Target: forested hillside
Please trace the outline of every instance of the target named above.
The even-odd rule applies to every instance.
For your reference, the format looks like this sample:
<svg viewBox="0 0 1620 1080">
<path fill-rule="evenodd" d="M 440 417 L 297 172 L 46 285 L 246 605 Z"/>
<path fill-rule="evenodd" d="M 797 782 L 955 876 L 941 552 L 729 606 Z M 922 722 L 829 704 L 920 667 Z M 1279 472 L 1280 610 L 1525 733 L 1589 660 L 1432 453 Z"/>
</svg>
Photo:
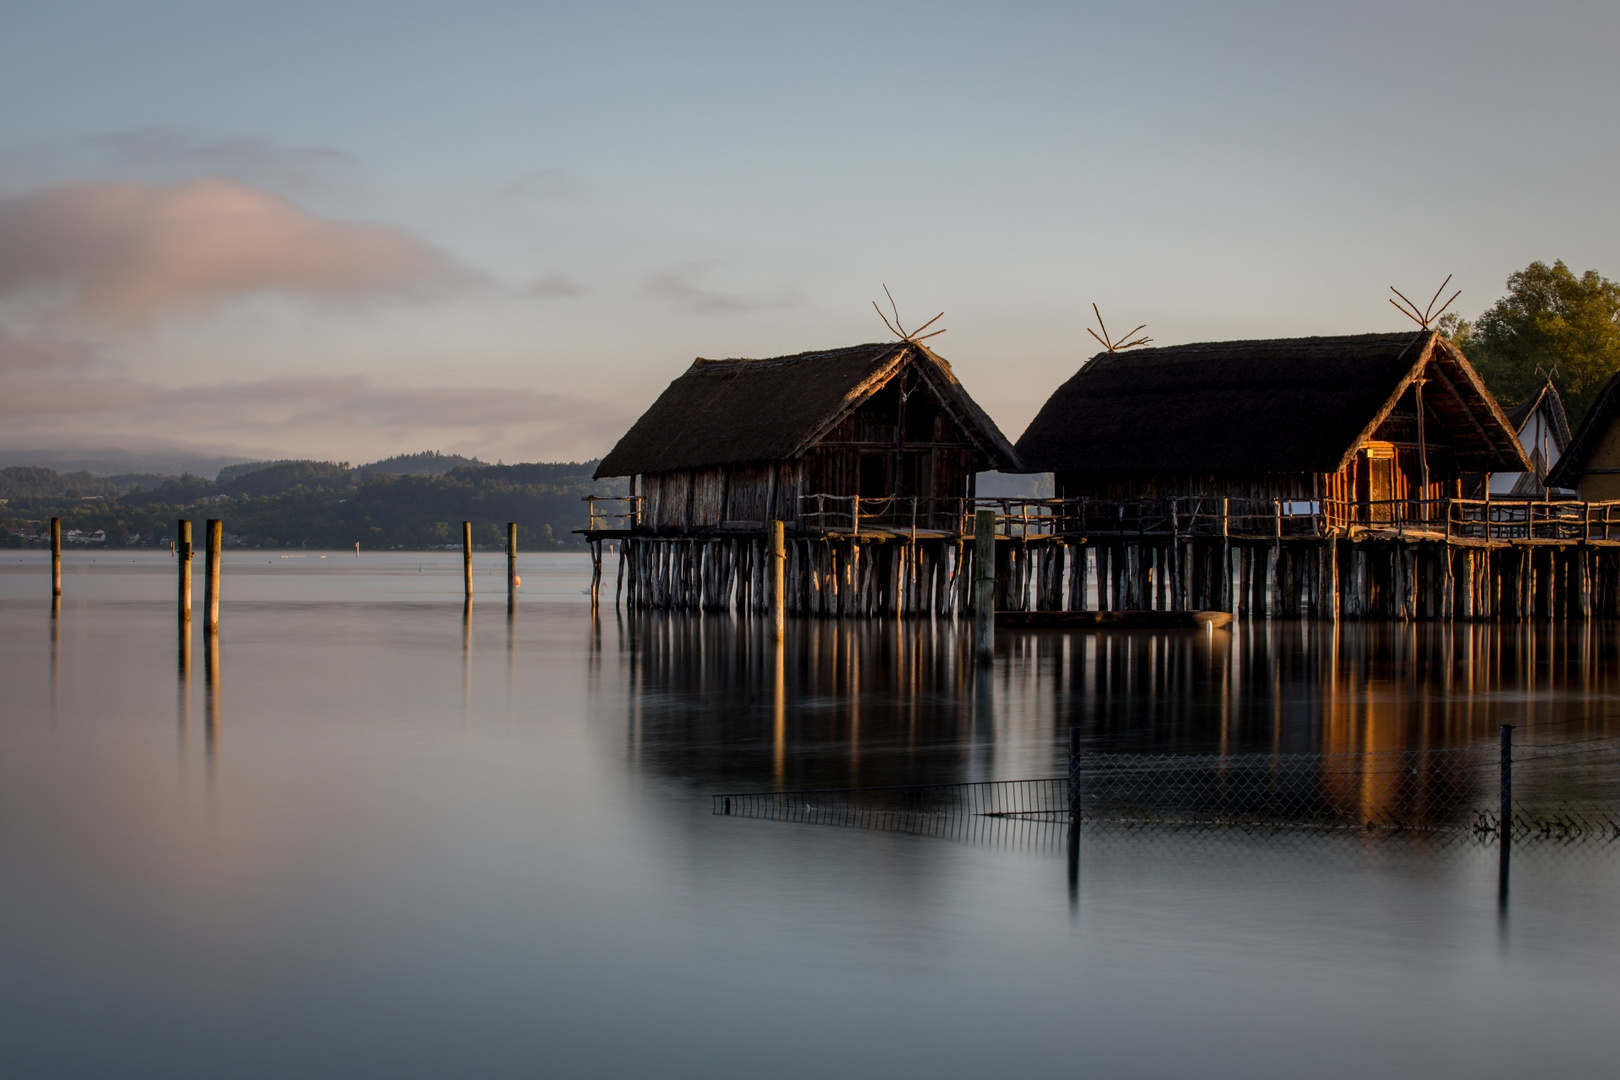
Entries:
<svg viewBox="0 0 1620 1080">
<path fill-rule="evenodd" d="M 589 478 L 597 462 L 458 466 L 441 476 L 351 470 L 346 463 L 283 460 L 258 467 L 232 466 L 214 480 L 191 476 L 156 478 L 121 489 L 114 480 L 31 467 L 0 469 L 0 529 L 4 542 L 14 547 L 42 543 L 50 516 L 60 516 L 71 542 L 113 546 L 166 546 L 174 536 L 176 518 L 222 518 L 228 545 L 249 547 L 382 548 L 420 549 L 460 544 L 460 522 L 472 520 L 476 545 L 501 547 L 506 521 L 518 522 L 520 548 L 583 546 L 571 530 L 587 523 L 586 494 L 623 494 L 623 481 L 594 482 Z"/>
</svg>

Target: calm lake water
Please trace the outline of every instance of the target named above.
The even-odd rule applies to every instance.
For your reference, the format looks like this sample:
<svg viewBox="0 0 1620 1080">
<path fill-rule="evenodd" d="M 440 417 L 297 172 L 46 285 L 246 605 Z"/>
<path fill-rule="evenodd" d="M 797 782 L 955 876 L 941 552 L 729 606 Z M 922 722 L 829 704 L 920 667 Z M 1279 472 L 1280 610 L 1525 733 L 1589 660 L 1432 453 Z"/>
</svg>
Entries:
<svg viewBox="0 0 1620 1080">
<path fill-rule="evenodd" d="M 962 627 L 794 624 L 780 657 L 753 626 L 727 618 L 590 618 L 584 556 L 524 555 L 519 608 L 507 617 L 501 555 L 479 556 L 471 624 L 463 623 L 459 554 L 227 553 L 219 650 L 177 647 L 169 555 L 71 552 L 66 557 L 65 602 L 53 620 L 42 552 L 0 555 L 0 1069 L 10 1077 L 986 1076 L 1497 1077 L 1612 1075 L 1620 1048 L 1620 845 L 1525 845 L 1515 850 L 1509 903 L 1498 908 L 1496 844 L 1357 835 L 1085 832 L 1072 893 L 1062 841 L 1038 829 L 993 844 L 713 816 L 714 791 L 1059 776 L 1071 722 L 1093 748 L 1149 750 L 1350 750 L 1491 743 L 1505 721 L 1530 742 L 1620 733 L 1620 636 L 1615 629 L 1273 625 L 1214 632 L 1002 635 L 995 669 L 981 677 L 964 660 Z"/>
</svg>

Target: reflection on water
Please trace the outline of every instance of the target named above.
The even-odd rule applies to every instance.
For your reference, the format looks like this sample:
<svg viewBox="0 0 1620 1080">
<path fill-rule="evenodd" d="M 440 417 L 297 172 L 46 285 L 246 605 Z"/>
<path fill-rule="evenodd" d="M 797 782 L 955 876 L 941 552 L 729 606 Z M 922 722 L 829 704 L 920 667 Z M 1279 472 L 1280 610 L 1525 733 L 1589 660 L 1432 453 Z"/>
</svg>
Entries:
<svg viewBox="0 0 1620 1080">
<path fill-rule="evenodd" d="M 1511 913 L 1502 910 L 1496 846 L 1408 842 L 1379 834 L 1080 831 L 991 818 L 978 842 L 713 815 L 711 792 L 1061 776 L 1071 723 L 1091 750 L 1257 753 L 1488 746 L 1506 721 L 1527 745 L 1614 730 L 1614 628 L 1255 625 L 1230 633 L 1001 634 L 995 667 L 976 670 L 962 628 L 948 623 L 793 623 L 780 650 L 748 620 L 589 614 L 586 558 L 523 555 L 516 612 L 492 594 L 465 611 L 459 558 L 233 559 L 217 639 L 175 643 L 174 563 L 165 555 L 115 567 L 71 561 L 59 619 L 41 601 L 42 559 L 0 563 L 0 1076 L 723 1075 L 768 1067 L 776 1076 L 967 1076 L 1011 1072 L 1269 1077 L 1602 1075 L 1620 1049 L 1609 1015 L 1620 980 L 1620 860 L 1607 849 L 1514 848 Z"/>
<path fill-rule="evenodd" d="M 1495 746 L 1502 723 L 1515 724 L 1520 745 L 1620 733 L 1620 639 L 1613 624 L 1410 625 L 1258 623 L 1227 631 L 1002 633 L 994 673 L 975 667 L 962 629 L 950 623 L 792 622 L 782 649 L 775 648 L 761 623 L 731 617 L 635 614 L 617 619 L 618 651 L 626 679 L 629 738 L 640 762 L 676 775 L 704 777 L 724 790 L 942 783 L 1062 775 L 1065 732 L 1074 724 L 1089 751 L 1221 754 L 1357 754 Z M 1361 797 L 1379 802 L 1370 786 Z M 1389 799 L 1399 778 L 1391 771 Z"/>
<path fill-rule="evenodd" d="M 218 632 L 205 630 L 203 635 L 205 655 L 205 757 L 211 779 L 215 773 L 221 720 L 220 645 Z"/>
<path fill-rule="evenodd" d="M 705 777 L 730 788 L 749 783 L 791 788 L 915 783 L 937 778 L 957 779 L 973 771 L 981 740 L 974 718 L 987 704 L 973 694 L 974 665 L 961 635 L 948 623 L 914 626 L 887 621 L 790 623 L 785 640 L 773 643 L 764 620 L 638 613 L 618 620 L 618 653 L 624 666 L 631 741 L 648 765 L 681 775 Z"/>
</svg>

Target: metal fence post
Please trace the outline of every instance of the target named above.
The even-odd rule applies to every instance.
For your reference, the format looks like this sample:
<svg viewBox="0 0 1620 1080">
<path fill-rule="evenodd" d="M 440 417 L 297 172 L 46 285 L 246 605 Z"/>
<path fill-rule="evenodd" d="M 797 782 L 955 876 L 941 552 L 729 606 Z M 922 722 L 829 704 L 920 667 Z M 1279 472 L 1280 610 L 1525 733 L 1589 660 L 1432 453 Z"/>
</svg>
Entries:
<svg viewBox="0 0 1620 1080">
<path fill-rule="evenodd" d="M 1503 724 L 1500 729 L 1500 763 L 1499 812 L 1503 841 L 1511 837 L 1512 762 L 1512 739 L 1513 725 Z"/>
<path fill-rule="evenodd" d="M 1081 781 L 1079 751 L 1079 730 L 1077 726 L 1071 726 L 1069 730 L 1068 787 L 1068 801 L 1071 820 L 1075 822 L 1079 821 L 1081 810 Z"/>
</svg>

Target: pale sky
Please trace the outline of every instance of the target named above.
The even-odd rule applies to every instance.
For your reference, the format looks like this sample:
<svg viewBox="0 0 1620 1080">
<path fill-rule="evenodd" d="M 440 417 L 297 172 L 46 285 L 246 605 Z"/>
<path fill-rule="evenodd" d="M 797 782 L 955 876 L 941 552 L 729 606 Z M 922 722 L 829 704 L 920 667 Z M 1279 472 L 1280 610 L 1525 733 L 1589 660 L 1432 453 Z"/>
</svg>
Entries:
<svg viewBox="0 0 1620 1080">
<path fill-rule="evenodd" d="M 597 456 L 694 356 L 769 356 L 888 338 L 871 305 L 888 283 L 909 326 L 944 311 L 947 334 L 931 342 L 1011 438 L 1095 347 L 1085 330 L 1095 301 L 1115 332 L 1144 322 L 1156 343 L 1399 329 L 1387 287 L 1427 296 L 1451 273 L 1469 318 L 1499 297 L 1508 274 L 1537 258 L 1619 277 L 1620 7 L 1612 3 L 547 5 L 538 3 L 0 3 L 0 449 L 182 446 L 208 452 L 362 460 L 429 448 L 515 462 Z"/>
</svg>

